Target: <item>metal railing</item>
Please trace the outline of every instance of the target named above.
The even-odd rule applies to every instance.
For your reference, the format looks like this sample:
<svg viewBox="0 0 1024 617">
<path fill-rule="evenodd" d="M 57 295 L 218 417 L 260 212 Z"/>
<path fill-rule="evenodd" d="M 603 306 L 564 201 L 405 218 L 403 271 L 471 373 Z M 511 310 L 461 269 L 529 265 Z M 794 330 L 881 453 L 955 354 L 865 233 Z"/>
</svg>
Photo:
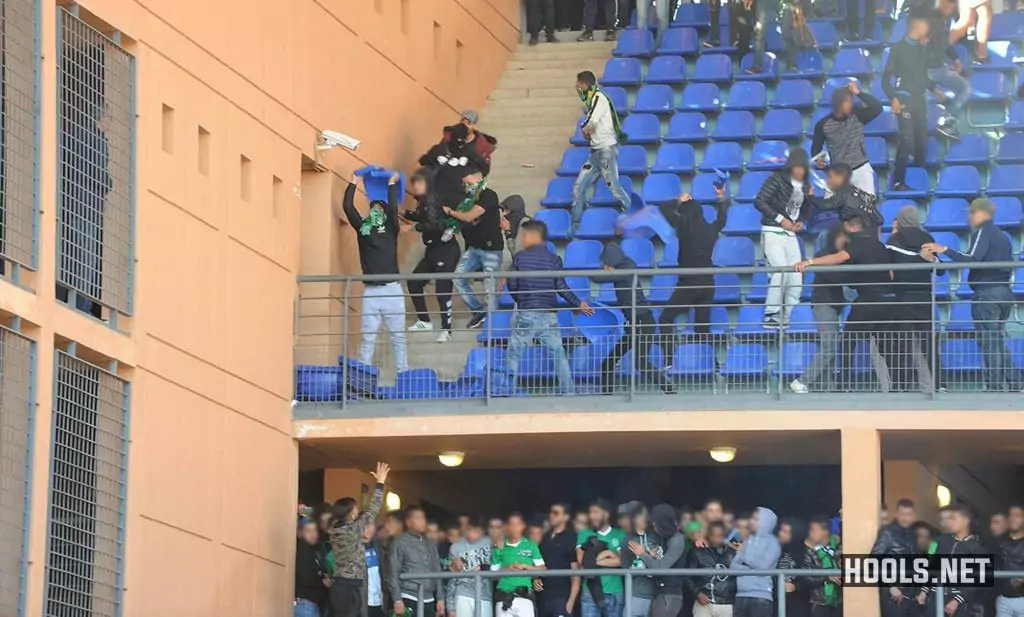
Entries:
<svg viewBox="0 0 1024 617">
<path fill-rule="evenodd" d="M 492 617 L 483 611 L 484 605 L 481 600 L 484 581 L 511 577 L 518 578 L 536 578 L 597 577 L 620 576 L 624 578 L 623 604 L 622 617 L 631 616 L 633 580 L 634 576 L 653 577 L 682 577 L 686 576 L 707 577 L 712 573 L 716 576 L 773 576 L 776 591 L 785 588 L 786 579 L 794 577 L 807 576 L 821 577 L 842 576 L 842 571 L 838 569 L 781 569 L 777 568 L 756 570 L 683 569 L 644 569 L 640 570 L 607 568 L 588 570 L 492 571 L 417 573 L 401 574 L 399 580 L 417 582 L 417 598 L 425 598 L 425 585 L 427 581 L 463 579 L 474 579 L 474 595 L 475 617 Z M 934 591 L 936 599 L 934 606 L 934 617 L 944 617 L 944 587 L 937 587 Z M 1024 571 L 996 571 L 992 573 L 995 580 L 1011 579 L 1024 577 Z M 786 617 L 786 602 L 775 601 L 776 617 Z M 416 617 L 432 617 L 424 614 L 424 602 L 417 602 Z M 581 588 L 579 601 L 584 593 Z"/>
<path fill-rule="evenodd" d="M 119 45 L 119 35 L 110 38 L 77 17 L 73 9 L 59 8 L 57 14 L 58 54 L 58 123 L 57 278 L 59 298 L 78 309 L 109 321 L 115 326 L 118 313 L 131 314 L 133 299 L 135 201 L 135 59 Z M 106 316 L 101 307 L 110 309 Z"/>
<path fill-rule="evenodd" d="M 28 538 L 30 518 L 30 487 L 32 479 L 32 464 L 36 369 L 35 342 L 13 330 L 0 327 L 0 436 L 0 538 L 4 538 L 0 545 L 0 615 L 23 615 L 28 561 Z"/>
<path fill-rule="evenodd" d="M 123 588 L 127 458 L 128 450 L 129 383 L 112 373 L 58 350 L 55 359 L 54 399 L 44 616 L 49 617 L 119 617 Z"/>
<path fill-rule="evenodd" d="M 610 271 L 518 272 L 391 276 L 301 276 L 296 313 L 296 399 L 301 402 L 334 403 L 345 407 L 374 401 L 427 400 L 491 401 L 498 398 L 584 394 L 627 398 L 658 392 L 715 395 L 743 392 L 779 398 L 809 392 L 914 392 L 923 401 L 947 392 L 1020 392 L 1024 387 L 1024 330 L 1020 326 L 1016 299 L 1024 295 L 1024 282 L 971 288 L 966 269 L 1024 271 L 1022 262 L 980 264 L 926 264 L 811 267 L 803 277 L 792 277 L 792 269 L 760 267 Z M 588 317 L 559 299 L 556 311 L 515 311 L 509 286 L 536 284 L 542 288 L 529 294 L 554 296 L 553 274 L 562 277 L 579 298 L 589 300 L 596 314 Z M 474 313 L 465 308 L 438 319 L 433 298 L 412 299 L 427 280 L 455 286 L 455 297 L 475 286 L 484 292 L 477 301 L 486 320 L 479 329 L 466 328 Z M 859 284 L 860 296 L 851 302 L 836 276 L 887 277 L 896 272 L 896 281 Z M 764 328 L 765 303 L 782 302 L 782 328 Z M 930 272 L 933 284 L 903 282 L 913 273 Z M 625 276 L 626 301 L 607 280 Z M 440 307 L 455 306 L 443 292 Z M 637 301 L 643 292 L 648 305 Z"/>
<path fill-rule="evenodd" d="M 38 175 L 40 82 L 39 13 L 41 3 L 37 0 L 5 0 L 0 6 L 0 87 L 0 193 L 0 256 L 11 263 L 11 277 L 17 284 L 21 267 L 36 268 L 38 261 L 37 249 L 39 200 Z M 6 274 L 5 262 L 0 268 L 0 273 Z"/>
</svg>

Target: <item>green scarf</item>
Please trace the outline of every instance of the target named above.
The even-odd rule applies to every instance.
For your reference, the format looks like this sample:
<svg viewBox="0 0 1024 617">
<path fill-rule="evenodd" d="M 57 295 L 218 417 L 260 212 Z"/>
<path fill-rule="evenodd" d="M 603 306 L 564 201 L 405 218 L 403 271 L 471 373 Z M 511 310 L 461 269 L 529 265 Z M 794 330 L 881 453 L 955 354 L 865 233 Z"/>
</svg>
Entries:
<svg viewBox="0 0 1024 617">
<path fill-rule="evenodd" d="M 368 216 L 364 218 L 360 228 L 360 234 L 364 236 L 369 236 L 372 230 L 372 229 L 382 227 L 386 224 L 386 215 L 382 207 L 376 206 L 371 206 Z"/>
<path fill-rule="evenodd" d="M 483 178 L 480 182 L 471 185 L 467 184 L 465 196 L 460 203 L 456 206 L 455 210 L 459 212 L 467 212 L 473 208 L 476 204 L 479 196 L 486 187 L 487 179 Z M 456 231 L 460 231 L 462 223 L 453 217 L 448 216 L 445 220 L 445 225 Z"/>
<path fill-rule="evenodd" d="M 617 136 L 618 143 L 625 143 L 629 136 L 623 132 L 619 115 L 618 115 L 611 97 L 605 94 L 596 84 L 587 90 L 577 89 L 579 96 L 586 106 L 588 114 L 592 113 L 597 101 L 597 96 L 600 94 L 606 98 L 610 109 L 613 123 L 613 127 Z"/>
<path fill-rule="evenodd" d="M 931 542 L 927 550 L 927 555 L 932 555 L 936 554 L 938 546 L 938 545 L 937 541 L 931 541 Z"/>
<path fill-rule="evenodd" d="M 820 561 L 823 569 L 833 569 L 837 568 L 836 558 L 838 551 L 838 540 L 836 536 L 832 536 L 826 546 L 815 547 L 815 552 L 817 557 Z M 838 585 L 829 579 L 824 584 L 824 593 L 827 606 L 833 607 L 838 605 L 839 599 L 839 592 Z"/>
</svg>

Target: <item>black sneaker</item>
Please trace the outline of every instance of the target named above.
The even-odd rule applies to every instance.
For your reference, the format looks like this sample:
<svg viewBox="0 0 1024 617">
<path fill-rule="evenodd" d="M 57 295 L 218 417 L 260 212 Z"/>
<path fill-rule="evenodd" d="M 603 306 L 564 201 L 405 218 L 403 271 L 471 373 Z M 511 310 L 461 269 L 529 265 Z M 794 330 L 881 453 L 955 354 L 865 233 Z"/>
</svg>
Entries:
<svg viewBox="0 0 1024 617">
<path fill-rule="evenodd" d="M 539 38 L 537 34 L 533 34 L 532 36 L 531 34 L 528 44 L 530 46 L 535 46 L 539 43 Z"/>
<path fill-rule="evenodd" d="M 756 66 L 751 66 L 746 69 L 743 73 L 750 75 L 760 75 L 763 71 L 762 67 Z"/>
<path fill-rule="evenodd" d="M 703 47 L 708 48 L 716 48 L 720 46 L 719 41 L 715 40 L 708 39 L 702 42 Z"/>
<path fill-rule="evenodd" d="M 781 329 L 781 322 L 778 315 L 766 315 L 762 323 L 763 328 L 767 329 L 776 330 Z"/>
<path fill-rule="evenodd" d="M 940 124 L 936 127 L 936 131 L 943 136 L 953 141 L 960 141 L 960 135 L 955 123 L 946 121 L 948 122 Z"/>
<path fill-rule="evenodd" d="M 467 324 L 467 329 L 475 329 L 479 328 L 486 322 L 487 318 L 487 312 L 475 312 Z"/>
<path fill-rule="evenodd" d="M 977 66 L 986 65 L 990 64 L 990 58 L 987 56 L 981 57 L 983 56 L 978 56 L 973 59 L 972 64 Z"/>
<path fill-rule="evenodd" d="M 661 391 L 665 394 L 669 394 L 669 395 L 677 393 L 677 389 L 675 385 L 670 382 L 666 382 L 661 385 Z"/>
<path fill-rule="evenodd" d="M 617 37 L 616 30 L 610 29 L 606 31 L 605 41 L 611 42 L 616 41 Z"/>
<path fill-rule="evenodd" d="M 549 43 L 554 43 L 558 42 L 558 40 L 554 34 L 550 33 L 546 35 L 546 41 Z"/>
<path fill-rule="evenodd" d="M 577 39 L 577 42 L 586 42 L 594 40 L 594 34 L 592 30 L 584 30 L 581 34 Z"/>
<path fill-rule="evenodd" d="M 912 190 L 905 182 L 897 182 L 893 184 L 893 185 L 891 190 L 895 192 L 904 192 Z"/>
</svg>

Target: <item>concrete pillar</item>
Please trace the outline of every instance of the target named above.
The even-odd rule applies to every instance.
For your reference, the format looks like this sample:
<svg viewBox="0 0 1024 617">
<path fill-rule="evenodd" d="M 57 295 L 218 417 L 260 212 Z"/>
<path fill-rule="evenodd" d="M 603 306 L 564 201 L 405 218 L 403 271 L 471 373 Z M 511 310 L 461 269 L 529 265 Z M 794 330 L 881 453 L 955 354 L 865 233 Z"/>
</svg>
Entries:
<svg viewBox="0 0 1024 617">
<path fill-rule="evenodd" d="M 881 494 L 881 460 L 879 431 L 871 428 L 846 428 L 841 429 L 842 498 L 843 514 L 842 542 L 844 554 L 869 553 L 877 533 Z M 847 617 L 879 617 L 878 590 L 870 588 L 850 588 L 844 590 L 844 612 Z"/>
<path fill-rule="evenodd" d="M 938 481 L 933 473 L 918 461 L 886 461 L 883 465 L 885 491 L 884 500 L 890 511 L 894 511 L 897 501 L 902 498 L 908 498 L 914 501 L 919 519 L 929 521 L 936 520 L 938 507 L 936 496 L 936 488 Z"/>
</svg>

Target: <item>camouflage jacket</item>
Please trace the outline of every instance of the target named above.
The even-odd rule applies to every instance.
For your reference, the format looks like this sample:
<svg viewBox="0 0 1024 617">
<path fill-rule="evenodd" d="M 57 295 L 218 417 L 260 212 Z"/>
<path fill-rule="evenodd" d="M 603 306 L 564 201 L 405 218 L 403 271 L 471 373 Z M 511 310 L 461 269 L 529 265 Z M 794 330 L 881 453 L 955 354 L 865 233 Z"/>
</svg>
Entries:
<svg viewBox="0 0 1024 617">
<path fill-rule="evenodd" d="M 365 553 L 363 543 L 363 534 L 366 527 L 373 524 L 379 512 L 383 500 L 384 484 L 377 483 L 370 504 L 355 521 L 345 524 L 339 525 L 337 520 L 331 528 L 329 534 L 335 561 L 333 576 L 337 578 L 353 580 L 366 580 L 366 572 Z"/>
</svg>

